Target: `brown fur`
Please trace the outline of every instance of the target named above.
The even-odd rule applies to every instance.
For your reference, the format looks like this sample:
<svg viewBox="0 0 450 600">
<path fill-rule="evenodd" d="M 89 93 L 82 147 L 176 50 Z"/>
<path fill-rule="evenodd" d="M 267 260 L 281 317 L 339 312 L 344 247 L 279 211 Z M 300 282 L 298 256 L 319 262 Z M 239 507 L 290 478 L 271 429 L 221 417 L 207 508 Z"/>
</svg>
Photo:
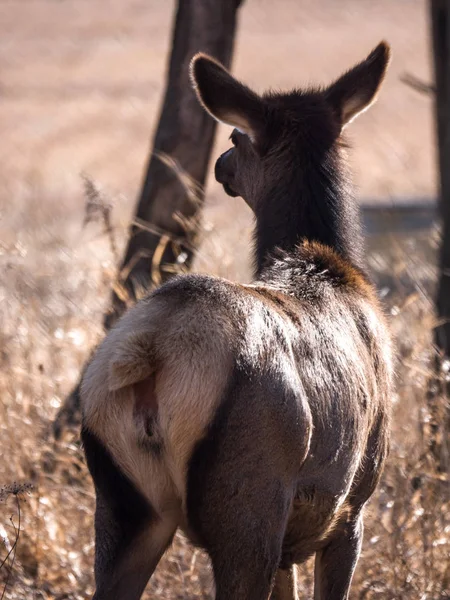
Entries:
<svg viewBox="0 0 450 600">
<path fill-rule="evenodd" d="M 193 60 L 191 71 L 198 96 L 211 115 L 240 128 L 231 135 L 235 147 L 217 160 L 216 176 L 230 195 L 242 195 L 255 212 L 255 281 L 247 286 L 212 277 L 191 275 L 173 279 L 129 311 L 105 339 L 93 357 L 82 381 L 83 433 L 88 463 L 96 485 L 96 599 L 136 600 L 178 526 L 196 543 L 204 547 L 212 559 L 218 600 L 296 599 L 295 565 L 316 554 L 315 600 L 346 600 L 361 545 L 364 506 L 377 485 L 387 453 L 391 387 L 390 338 L 376 294 L 364 270 L 357 213 L 345 173 L 341 132 L 345 124 L 373 102 L 388 63 L 389 49 L 382 43 L 368 58 L 326 89 L 260 97 L 234 79 L 221 65 L 200 54 Z"/>
</svg>

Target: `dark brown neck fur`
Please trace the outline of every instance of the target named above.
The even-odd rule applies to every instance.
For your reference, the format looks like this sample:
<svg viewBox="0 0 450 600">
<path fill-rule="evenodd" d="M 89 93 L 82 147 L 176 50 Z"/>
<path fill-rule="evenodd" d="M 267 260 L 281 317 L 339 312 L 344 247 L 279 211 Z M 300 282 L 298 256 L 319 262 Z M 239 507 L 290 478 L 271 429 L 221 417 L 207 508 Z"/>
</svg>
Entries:
<svg viewBox="0 0 450 600">
<path fill-rule="evenodd" d="M 295 249 L 302 240 L 318 242 L 333 249 L 336 253 L 357 267 L 362 267 L 362 237 L 358 210 L 342 167 L 338 148 L 332 148 L 322 157 L 309 156 L 309 164 L 294 165 L 285 175 L 281 184 L 267 191 L 267 196 L 257 203 L 256 216 L 255 245 L 256 273 L 259 277 L 275 251 L 279 248 L 290 255 L 295 254 Z"/>
</svg>

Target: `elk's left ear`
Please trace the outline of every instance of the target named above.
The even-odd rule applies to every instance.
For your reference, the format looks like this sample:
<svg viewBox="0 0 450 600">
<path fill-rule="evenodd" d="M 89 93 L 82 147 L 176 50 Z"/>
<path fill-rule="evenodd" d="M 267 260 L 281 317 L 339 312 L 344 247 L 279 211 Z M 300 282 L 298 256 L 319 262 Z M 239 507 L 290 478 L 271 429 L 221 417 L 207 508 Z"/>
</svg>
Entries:
<svg viewBox="0 0 450 600">
<path fill-rule="evenodd" d="M 343 128 L 357 116 L 368 108 L 375 100 L 386 73 L 391 53 L 389 45 L 383 41 L 373 50 L 365 60 L 358 64 L 342 76 L 325 91 L 326 98 L 333 108 Z"/>
<path fill-rule="evenodd" d="M 258 95 L 236 79 L 219 63 L 207 55 L 200 53 L 193 57 L 190 66 L 190 74 L 193 87 L 201 104 L 210 115 L 217 120 L 233 127 L 246 134 L 254 144 L 258 144 L 263 134 L 264 126 L 264 102 Z"/>
</svg>

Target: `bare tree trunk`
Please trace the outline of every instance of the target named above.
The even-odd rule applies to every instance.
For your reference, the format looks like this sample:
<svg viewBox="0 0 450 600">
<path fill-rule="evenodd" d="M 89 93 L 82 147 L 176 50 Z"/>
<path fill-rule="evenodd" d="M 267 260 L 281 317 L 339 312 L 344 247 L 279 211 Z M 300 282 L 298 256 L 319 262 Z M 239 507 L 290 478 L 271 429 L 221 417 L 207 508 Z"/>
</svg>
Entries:
<svg viewBox="0 0 450 600">
<path fill-rule="evenodd" d="M 138 223 L 133 224 L 121 271 L 124 275 L 122 293 L 113 290 L 111 311 L 105 316 L 105 326 L 107 330 L 123 312 L 128 299 L 133 302 L 140 290 L 149 290 L 153 284 L 159 284 L 183 267 L 189 267 L 195 246 L 195 238 L 197 219 L 203 200 L 203 190 L 216 127 L 215 122 L 201 109 L 190 86 L 188 68 L 190 60 L 196 52 L 202 51 L 212 55 L 229 67 L 231 59 L 236 26 L 237 10 L 242 0 L 179 0 L 174 24 L 173 43 L 165 95 L 162 111 L 139 200 L 136 215 Z M 195 186 L 194 193 L 190 192 L 185 182 L 181 181 L 175 165 L 171 168 L 161 157 L 175 161 Z M 151 224 L 152 232 L 140 226 L 141 222 Z M 157 260 L 154 260 L 156 247 L 159 249 Z"/>
<path fill-rule="evenodd" d="M 450 418 L 450 412 L 445 398 L 450 394 L 446 365 L 450 357 L 450 3 L 446 0 L 430 0 L 430 10 L 435 78 L 435 117 L 438 148 L 439 182 L 440 187 L 439 210 L 442 227 L 442 237 L 439 260 L 439 278 L 436 302 L 437 315 L 439 323 L 435 331 L 435 342 L 439 352 L 436 358 L 435 374 L 429 382 L 428 401 L 431 416 L 430 429 L 430 451 L 436 462 L 438 470 L 445 470 L 448 463 Z"/>
<path fill-rule="evenodd" d="M 439 349 L 445 357 L 450 357 L 450 3 L 446 0 L 431 0 L 430 4 L 436 89 L 436 102 L 435 107 L 437 132 L 440 193 L 439 207 L 442 224 L 442 239 L 440 255 L 440 263 L 439 284 L 437 296 L 437 309 L 438 317 L 442 323 L 436 330 L 436 342 Z"/>
<path fill-rule="evenodd" d="M 199 105 L 190 86 L 188 69 L 190 60 L 195 53 L 201 51 L 214 56 L 226 66 L 230 65 L 233 49 L 238 9 L 243 0 L 179 0 L 174 22 L 172 47 L 165 94 L 159 123 L 154 140 L 128 243 L 119 273 L 118 282 L 112 293 L 111 306 L 104 319 L 105 330 L 109 329 L 128 306 L 134 302 L 141 292 L 150 290 L 153 285 L 161 283 L 173 274 L 189 268 L 196 245 L 197 224 L 203 202 L 203 191 L 216 127 L 215 123 Z M 66 400 L 54 423 L 54 436 L 59 437 L 64 426 L 69 423 L 77 423 L 79 419 L 79 383 Z"/>
</svg>

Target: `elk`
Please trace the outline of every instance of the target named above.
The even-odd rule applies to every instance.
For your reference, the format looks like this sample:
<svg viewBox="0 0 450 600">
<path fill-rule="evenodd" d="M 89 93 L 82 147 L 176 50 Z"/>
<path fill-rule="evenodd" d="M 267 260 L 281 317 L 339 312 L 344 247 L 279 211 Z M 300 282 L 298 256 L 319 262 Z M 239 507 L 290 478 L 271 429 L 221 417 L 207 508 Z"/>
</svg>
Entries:
<svg viewBox="0 0 450 600">
<path fill-rule="evenodd" d="M 217 600 L 297 599 L 295 566 L 315 554 L 315 600 L 346 600 L 362 543 L 364 506 L 377 487 L 388 450 L 392 366 L 390 335 L 377 296 L 364 268 L 358 211 L 347 174 L 342 133 L 347 124 L 372 104 L 383 81 L 390 57 L 390 47 L 383 41 L 362 61 L 325 88 L 259 95 L 235 79 L 220 63 L 200 53 L 191 61 L 191 79 L 199 100 L 212 117 L 234 128 L 231 137 L 233 147 L 216 160 L 215 175 L 229 196 L 242 196 L 255 215 L 255 278 L 248 286 L 215 277 L 193 274 L 173 278 L 129 310 L 99 346 L 85 372 L 81 389 L 83 418 L 82 441 L 96 493 L 95 599 L 138 600 L 178 527 L 211 558 Z"/>
</svg>

